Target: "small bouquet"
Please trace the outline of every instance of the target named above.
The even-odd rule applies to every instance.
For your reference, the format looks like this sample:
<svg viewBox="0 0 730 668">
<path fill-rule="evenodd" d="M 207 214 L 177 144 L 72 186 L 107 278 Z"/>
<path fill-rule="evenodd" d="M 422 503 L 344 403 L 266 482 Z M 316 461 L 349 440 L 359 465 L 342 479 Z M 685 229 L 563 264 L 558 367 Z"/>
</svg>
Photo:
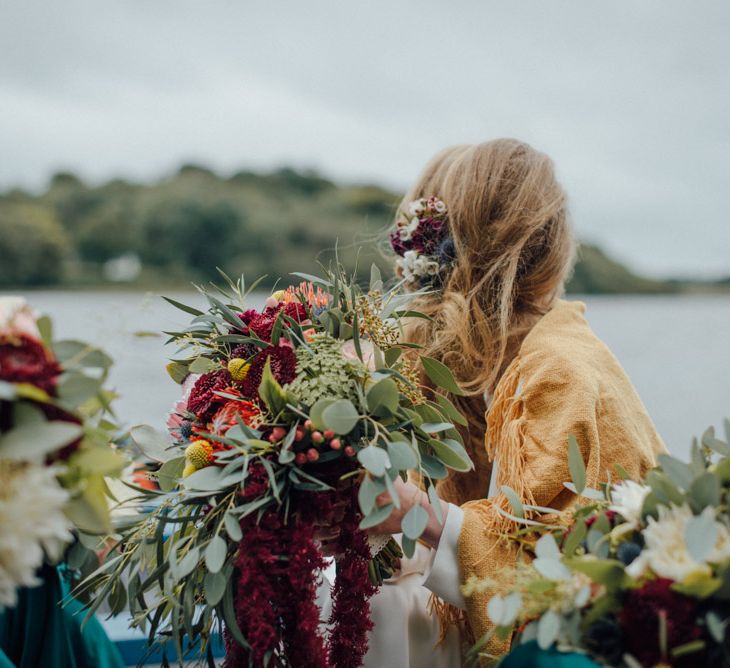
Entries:
<svg viewBox="0 0 730 668">
<path fill-rule="evenodd" d="M 472 466 L 455 425 L 465 420 L 446 397 L 419 383 L 421 367 L 434 387 L 453 393 L 461 392 L 446 367 L 402 340 L 402 319 L 423 316 L 406 308 L 414 294 L 385 289 L 376 266 L 366 292 L 337 269 L 322 278 L 297 274 L 305 282 L 271 294 L 262 310 L 249 309 L 242 279 L 213 294 L 200 288 L 210 306 L 205 312 L 168 300 L 194 317 L 186 331 L 170 333 L 180 352 L 167 371 L 183 388 L 183 396 L 169 420 L 169 436 L 144 426 L 131 429 L 132 437 L 148 457 L 159 462 L 159 491 L 140 490 L 136 503 L 155 504 L 155 509 L 119 527 L 117 548 L 89 586 L 102 589 L 95 606 L 112 587 L 125 587 L 134 625 L 146 629 L 150 639 L 168 639 L 180 657 L 195 642 L 212 662 L 210 639 L 217 619 L 226 624 L 226 666 L 359 666 L 367 648 L 370 597 L 383 577 L 389 576 L 401 548 L 392 541 L 373 557 L 365 529 L 381 523 L 400 502 L 393 480 L 412 472 L 419 475 L 438 514 L 440 508 L 434 482 L 447 476 L 448 468 L 466 472 Z M 339 525 L 337 572 L 331 619 L 322 621 L 315 594 L 325 562 L 314 534 L 321 523 Z M 416 506 L 402 519 L 403 551 L 411 555 L 428 519 L 425 509 Z M 375 498 L 388 491 L 392 503 L 378 508 Z"/>
<path fill-rule="evenodd" d="M 104 416 L 113 395 L 102 388 L 112 361 L 99 349 L 77 341 L 51 342 L 51 321 L 45 317 L 40 318 L 21 297 L 2 297 L 0 301 L 0 608 L 15 606 L 17 587 L 39 585 L 36 572 L 45 559 L 56 563 L 74 538 L 74 528 L 87 534 L 105 534 L 111 530 L 104 477 L 119 473 L 125 461 L 109 446 L 114 427 Z"/>
<path fill-rule="evenodd" d="M 525 506 L 507 489 L 512 506 L 511 518 L 525 526 L 513 536 L 536 558 L 519 563 L 515 572 L 509 574 L 514 583 L 510 594 L 491 597 L 486 611 L 496 626 L 471 651 L 473 661 L 494 632 L 504 639 L 516 632 L 520 642 L 535 640 L 543 650 L 555 645 L 561 651 L 583 652 L 602 665 L 636 668 L 640 666 L 730 666 L 730 510 L 730 422 L 726 421 L 727 441 L 718 440 L 712 427 L 705 432 L 700 443 L 693 442 L 690 464 L 662 454 L 660 466 L 649 472 L 642 483 L 624 479 L 596 490 L 585 487 L 585 470 L 575 438 L 569 441 L 569 462 L 573 482 L 565 485 L 586 501 L 563 513 Z M 545 524 L 526 517 L 532 513 L 548 513 Z M 495 583 L 471 581 L 466 588 L 492 587 Z"/>
</svg>

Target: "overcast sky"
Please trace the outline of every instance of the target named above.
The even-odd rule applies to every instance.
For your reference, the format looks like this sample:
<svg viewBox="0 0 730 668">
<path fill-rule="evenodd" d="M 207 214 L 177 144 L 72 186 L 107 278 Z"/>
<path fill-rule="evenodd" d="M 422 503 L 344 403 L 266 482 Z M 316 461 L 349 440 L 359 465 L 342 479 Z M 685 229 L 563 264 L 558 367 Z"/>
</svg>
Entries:
<svg viewBox="0 0 730 668">
<path fill-rule="evenodd" d="M 525 139 L 552 156 L 571 198 L 575 225 L 581 238 L 597 241 L 638 269 L 654 274 L 730 275 L 730 2 L 724 0 L 557 1 L 301 0 L 288 1 L 212 0 L 0 0 L 0 187 L 41 188 L 56 169 L 72 169 L 93 182 L 115 176 L 140 179 L 168 175 L 183 161 L 204 163 L 225 174 L 241 168 L 312 167 L 339 181 L 368 180 L 404 189 L 434 152 L 447 144 L 509 136 Z"/>
</svg>

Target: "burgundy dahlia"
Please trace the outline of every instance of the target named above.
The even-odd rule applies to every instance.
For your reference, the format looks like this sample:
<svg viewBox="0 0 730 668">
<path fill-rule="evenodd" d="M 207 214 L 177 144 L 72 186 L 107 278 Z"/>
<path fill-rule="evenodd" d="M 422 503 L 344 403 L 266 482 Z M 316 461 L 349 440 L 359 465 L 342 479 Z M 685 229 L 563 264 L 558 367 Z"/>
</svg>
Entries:
<svg viewBox="0 0 730 668">
<path fill-rule="evenodd" d="M 267 359 L 271 359 L 271 371 L 278 382 L 283 385 L 290 383 L 296 377 L 296 356 L 294 350 L 289 346 L 269 346 L 261 351 L 253 360 L 250 368 L 242 384 L 243 394 L 250 398 L 258 398 L 258 390 Z"/>
<path fill-rule="evenodd" d="M 667 632 L 667 649 L 671 649 L 699 638 L 702 632 L 697 624 L 697 600 L 674 591 L 671 587 L 674 581 L 666 578 L 659 578 L 646 582 L 641 588 L 628 591 L 620 618 L 620 622 L 625 640 L 627 649 L 642 665 L 651 666 L 661 663 L 662 659 L 659 643 L 659 623 L 660 615 L 665 616 Z"/>
<path fill-rule="evenodd" d="M 197 380 L 190 394 L 187 407 L 188 410 L 197 416 L 199 420 L 206 422 L 210 420 L 215 412 L 222 404 L 226 402 L 226 399 L 214 393 L 225 390 L 231 384 L 231 378 L 230 373 L 226 370 L 222 369 L 217 371 L 204 374 Z"/>
<path fill-rule="evenodd" d="M 51 395 L 55 395 L 57 379 L 62 371 L 60 366 L 50 351 L 45 348 L 40 342 L 27 336 L 21 335 L 18 343 L 0 342 L 0 380 L 13 383 L 28 383 L 36 386 Z"/>
</svg>

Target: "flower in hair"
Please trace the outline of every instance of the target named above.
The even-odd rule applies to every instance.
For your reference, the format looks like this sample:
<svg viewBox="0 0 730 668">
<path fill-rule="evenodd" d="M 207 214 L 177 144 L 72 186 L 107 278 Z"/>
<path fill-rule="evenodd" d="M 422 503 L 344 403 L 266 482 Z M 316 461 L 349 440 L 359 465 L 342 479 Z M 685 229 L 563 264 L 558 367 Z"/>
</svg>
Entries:
<svg viewBox="0 0 730 668">
<path fill-rule="evenodd" d="M 395 262 L 406 281 L 425 287 L 438 287 L 442 284 L 445 274 L 455 261 L 455 248 L 450 233 L 447 217 L 447 206 L 443 201 L 435 197 L 415 199 L 406 206 L 405 212 L 398 217 L 395 230 L 390 234 L 391 245 L 396 254 L 400 256 Z"/>
</svg>

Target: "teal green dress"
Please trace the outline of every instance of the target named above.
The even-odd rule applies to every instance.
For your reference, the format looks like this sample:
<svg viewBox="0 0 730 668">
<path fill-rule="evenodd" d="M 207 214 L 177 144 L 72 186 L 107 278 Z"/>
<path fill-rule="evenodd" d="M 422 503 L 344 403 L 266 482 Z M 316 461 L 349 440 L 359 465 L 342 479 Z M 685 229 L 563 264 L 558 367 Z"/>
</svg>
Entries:
<svg viewBox="0 0 730 668">
<path fill-rule="evenodd" d="M 563 653 L 554 648 L 542 651 L 534 640 L 516 647 L 506 656 L 500 664 L 500 668 L 599 668 L 599 665 L 583 654 L 575 653 Z"/>
<path fill-rule="evenodd" d="M 0 611 L 0 668 L 123 668 L 124 664 L 119 653 L 96 618 L 91 618 L 82 630 L 81 624 L 85 616 L 82 604 L 74 599 L 63 608 L 60 603 L 68 593 L 68 586 L 55 567 L 45 565 L 38 575 L 44 580 L 40 586 L 18 590 L 18 606 Z"/>
</svg>

